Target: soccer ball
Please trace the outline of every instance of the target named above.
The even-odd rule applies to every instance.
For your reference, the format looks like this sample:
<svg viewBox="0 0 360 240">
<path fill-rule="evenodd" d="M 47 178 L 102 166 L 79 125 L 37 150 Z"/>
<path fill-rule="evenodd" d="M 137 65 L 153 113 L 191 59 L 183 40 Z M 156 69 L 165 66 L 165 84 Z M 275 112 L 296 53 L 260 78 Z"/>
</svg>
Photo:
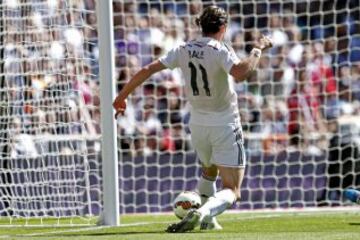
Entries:
<svg viewBox="0 0 360 240">
<path fill-rule="evenodd" d="M 174 212 L 177 217 L 181 219 L 185 217 L 188 212 L 193 209 L 198 209 L 201 205 L 201 199 L 199 195 L 195 192 L 191 191 L 186 191 L 182 192 L 175 198 L 174 203 Z"/>
</svg>

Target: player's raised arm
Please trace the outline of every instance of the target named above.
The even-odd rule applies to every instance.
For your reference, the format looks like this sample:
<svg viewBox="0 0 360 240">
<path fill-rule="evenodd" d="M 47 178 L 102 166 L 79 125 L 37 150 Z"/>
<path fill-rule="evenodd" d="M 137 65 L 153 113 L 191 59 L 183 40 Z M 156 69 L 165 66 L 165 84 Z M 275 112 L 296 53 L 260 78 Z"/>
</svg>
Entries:
<svg viewBox="0 0 360 240">
<path fill-rule="evenodd" d="M 126 99 L 128 95 L 132 92 L 147 79 L 152 75 L 155 73 L 167 68 L 158 60 L 155 61 L 145 66 L 140 70 L 132 77 L 128 83 L 127 82 L 116 98 L 113 103 L 113 106 L 116 111 L 115 117 L 116 117 L 120 114 L 123 115 L 125 110 L 126 110 Z"/>
<path fill-rule="evenodd" d="M 237 64 L 234 64 L 230 70 L 230 74 L 234 77 L 235 81 L 238 82 L 245 80 L 251 72 L 255 70 L 258 64 L 262 51 L 272 47 L 272 43 L 271 39 L 265 36 L 262 36 L 259 41 L 260 42 L 256 43 L 249 56 Z"/>
</svg>

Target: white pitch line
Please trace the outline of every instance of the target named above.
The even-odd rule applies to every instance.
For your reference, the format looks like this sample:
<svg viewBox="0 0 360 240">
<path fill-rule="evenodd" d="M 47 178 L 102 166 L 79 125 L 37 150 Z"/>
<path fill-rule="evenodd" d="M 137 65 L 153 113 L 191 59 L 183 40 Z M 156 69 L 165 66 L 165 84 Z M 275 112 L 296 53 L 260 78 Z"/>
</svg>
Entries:
<svg viewBox="0 0 360 240">
<path fill-rule="evenodd" d="M 95 226 L 93 227 L 77 229 L 73 229 L 61 231 L 56 231 L 40 233 L 19 234 L 17 235 L 8 235 L 0 236 L 0 239 L 6 239 L 16 237 L 29 237 L 44 236 L 54 234 L 64 233 L 75 232 L 79 232 L 83 231 L 101 229 L 108 228 L 111 226 Z"/>
</svg>

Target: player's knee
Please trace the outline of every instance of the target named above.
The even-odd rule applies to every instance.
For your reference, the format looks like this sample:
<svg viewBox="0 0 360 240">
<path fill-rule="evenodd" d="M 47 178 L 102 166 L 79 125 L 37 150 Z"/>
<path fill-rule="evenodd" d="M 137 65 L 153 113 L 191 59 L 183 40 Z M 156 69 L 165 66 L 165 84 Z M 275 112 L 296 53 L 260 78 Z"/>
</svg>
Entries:
<svg viewBox="0 0 360 240">
<path fill-rule="evenodd" d="M 216 180 L 216 179 L 218 175 L 218 170 L 216 166 L 214 165 L 213 165 L 209 167 L 203 167 L 202 170 L 202 176 L 206 179 L 213 181 Z"/>
</svg>

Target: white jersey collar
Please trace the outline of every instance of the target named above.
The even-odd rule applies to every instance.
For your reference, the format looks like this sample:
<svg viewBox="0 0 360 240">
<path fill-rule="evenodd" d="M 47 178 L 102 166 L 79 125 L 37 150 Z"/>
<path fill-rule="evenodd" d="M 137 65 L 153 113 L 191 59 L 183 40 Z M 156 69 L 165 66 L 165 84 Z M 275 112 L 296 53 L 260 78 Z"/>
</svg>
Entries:
<svg viewBox="0 0 360 240">
<path fill-rule="evenodd" d="M 198 38 L 198 42 L 199 41 L 203 43 L 207 43 L 206 44 L 212 47 L 214 47 L 218 49 L 220 49 L 221 45 L 222 45 L 221 42 L 220 42 L 217 40 L 213 38 L 209 37 L 202 37 Z"/>
</svg>

